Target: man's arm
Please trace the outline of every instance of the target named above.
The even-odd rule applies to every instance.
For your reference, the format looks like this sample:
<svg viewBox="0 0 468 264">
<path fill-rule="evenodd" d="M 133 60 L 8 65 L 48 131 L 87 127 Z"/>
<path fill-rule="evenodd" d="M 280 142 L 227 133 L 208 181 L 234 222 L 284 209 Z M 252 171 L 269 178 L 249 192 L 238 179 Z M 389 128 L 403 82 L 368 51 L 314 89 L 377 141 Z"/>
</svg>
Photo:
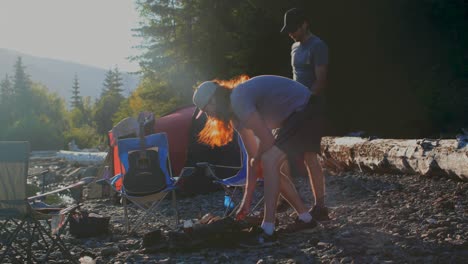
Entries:
<svg viewBox="0 0 468 264">
<path fill-rule="evenodd" d="M 237 219 L 242 219 L 247 215 L 250 208 L 253 193 L 255 189 L 256 181 L 257 177 L 259 177 L 258 173 L 262 154 L 274 145 L 274 138 L 270 130 L 264 121 L 255 110 L 250 116 L 239 132 L 247 151 L 249 159 L 247 166 L 247 180 L 241 205 L 237 213 Z M 256 136 L 259 140 L 259 143 L 257 144 Z"/>
<path fill-rule="evenodd" d="M 314 94 L 317 95 L 322 95 L 324 92 L 325 88 L 327 84 L 327 79 L 328 65 L 324 64 L 323 65 L 319 65 L 315 66 L 315 71 L 316 81 L 314 85 Z"/>
<path fill-rule="evenodd" d="M 254 134 L 259 140 L 259 144 L 258 149 L 253 158 L 260 161 L 263 154 L 273 146 L 275 142 L 273 135 L 270 128 L 269 129 L 266 123 L 256 110 L 250 115 L 245 124 L 248 128 L 252 130 Z"/>
<path fill-rule="evenodd" d="M 255 138 L 253 131 L 249 129 L 243 128 L 238 131 L 241 137 L 247 152 L 247 161 L 245 161 L 245 165 L 247 168 L 246 183 L 242 200 L 241 204 L 237 213 L 237 219 L 243 219 L 249 212 L 254 190 L 255 190 L 256 182 L 257 177 L 258 177 L 256 168 L 253 168 L 250 162 L 250 157 L 254 157 L 256 153 L 258 148 L 258 144 Z"/>
</svg>

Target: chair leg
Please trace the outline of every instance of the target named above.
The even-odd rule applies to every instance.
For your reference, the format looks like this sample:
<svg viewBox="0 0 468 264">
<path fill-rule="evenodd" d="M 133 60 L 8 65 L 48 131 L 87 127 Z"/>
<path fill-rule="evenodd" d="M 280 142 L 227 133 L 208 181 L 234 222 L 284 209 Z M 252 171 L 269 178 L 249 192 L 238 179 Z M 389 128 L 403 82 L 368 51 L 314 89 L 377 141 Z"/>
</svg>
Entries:
<svg viewBox="0 0 468 264">
<path fill-rule="evenodd" d="M 173 208 L 175 211 L 174 210 L 175 218 L 175 226 L 176 228 L 179 223 L 179 215 L 177 206 L 177 202 L 176 193 L 174 189 L 172 192 L 172 204 Z"/>
<path fill-rule="evenodd" d="M 73 261 L 72 257 L 65 245 L 60 239 L 60 237 L 54 239 L 45 228 L 41 225 L 40 221 L 32 218 L 30 218 L 25 221 L 26 227 L 19 230 L 23 231 L 27 238 L 29 242 L 26 246 L 22 246 L 26 251 L 26 258 L 20 258 L 28 263 L 36 263 L 41 261 L 34 257 L 32 249 L 32 245 L 31 241 L 42 241 L 46 254 L 43 261 L 47 260 L 55 245 L 56 244 L 61 242 L 61 244 L 58 244 L 59 248 L 64 255 L 67 259 Z M 15 251 L 18 256 L 22 255 L 13 248 L 11 250 Z M 53 243 L 49 244 L 47 237 Z M 22 232 L 18 232 L 15 236 L 16 237 Z M 55 240 L 58 239 L 58 241 Z"/>
<path fill-rule="evenodd" d="M 19 222 L 13 221 L 17 224 L 17 228 L 13 232 L 9 234 L 7 245 L 7 247 L 0 259 L 0 263 L 3 263 L 4 258 L 7 256 L 10 251 L 14 254 L 15 258 L 9 260 L 15 263 L 37 263 L 41 261 L 34 257 L 32 250 L 32 241 L 37 241 L 34 235 L 36 229 L 34 223 L 34 219 L 26 217 Z M 27 242 L 23 244 L 19 239 L 17 242 L 16 238 L 22 235 L 26 236 Z M 43 240 L 46 245 L 46 248 L 48 248 L 47 241 Z M 13 245 L 16 240 L 16 249 Z M 21 248 L 21 249 L 25 251 L 18 251 L 17 249 Z"/>
<path fill-rule="evenodd" d="M 125 196 L 122 195 L 124 210 L 124 217 L 126 228 L 126 232 L 129 233 L 130 231 L 129 221 L 128 216 L 127 200 Z"/>
<path fill-rule="evenodd" d="M 70 260 L 73 263 L 78 263 L 78 261 L 73 259 L 73 257 L 70 253 L 67 247 L 60 237 L 64 229 L 59 230 L 58 234 L 52 235 L 51 235 L 49 231 L 44 228 L 38 220 L 34 220 L 35 224 L 39 232 L 46 235 L 52 242 L 50 246 L 47 250 L 44 260 L 47 260 L 50 254 L 55 247 L 58 247 L 66 259 Z M 42 236 L 44 241 L 46 240 L 45 239 L 43 235 Z M 67 222 L 63 225 L 66 226 Z"/>
<path fill-rule="evenodd" d="M 240 201 L 238 202 L 234 202 L 234 197 L 236 193 L 238 188 L 236 187 L 235 186 L 233 191 L 229 190 L 226 186 L 225 191 L 226 195 L 229 196 L 230 200 L 229 203 L 230 203 L 236 204 L 234 208 L 231 209 L 229 204 L 226 207 L 224 212 L 223 217 L 230 216 L 232 216 L 237 210 L 240 206 Z"/>
<path fill-rule="evenodd" d="M 234 208 L 230 210 L 229 206 L 228 208 L 227 206 L 224 212 L 224 217 L 229 216 L 233 216 L 237 210 L 240 206 L 240 201 L 234 201 L 234 197 L 238 189 L 238 187 L 234 187 L 234 191 L 233 189 L 232 191 L 226 188 L 225 187 L 226 195 L 228 195 L 230 198 L 231 202 L 235 204 L 235 206 Z M 248 215 L 250 215 L 260 206 L 264 199 L 264 196 L 262 196 L 259 200 L 254 206 L 248 213 Z"/>
<path fill-rule="evenodd" d="M 261 197 L 261 198 L 251 210 L 250 213 L 251 213 L 255 210 L 256 210 L 259 205 L 263 202 L 264 198 L 264 196 Z"/>
<path fill-rule="evenodd" d="M 14 241 L 19 232 L 22 228 L 26 220 L 27 219 L 22 219 L 22 221 L 20 223 L 13 232 L 7 239 L 7 243 L 6 244 L 7 246 L 4 252 L 0 258 L 0 263 L 3 263 L 3 261 L 9 251 L 12 250 L 12 244 Z"/>
<path fill-rule="evenodd" d="M 7 226 L 10 221 L 10 219 L 6 219 L 1 225 L 0 227 L 0 231 L 4 232 L 5 233 L 10 233 L 7 228 Z"/>
<path fill-rule="evenodd" d="M 48 252 L 50 250 L 50 246 L 43 233 L 38 226 L 41 223 L 36 223 L 36 221 L 39 222 L 38 220 L 34 221 L 34 219 L 30 219 L 30 221 L 28 221 L 28 227 L 30 230 L 30 232 L 26 232 L 26 234 L 29 239 L 29 241 L 43 241 L 43 243 Z M 32 253 L 32 247 L 31 243 L 28 243 L 28 247 L 27 254 L 28 260 L 27 258 L 28 263 L 39 262 L 41 262 L 37 259 L 36 259 Z M 45 257 L 44 261 L 48 259 L 46 258 Z M 36 237 L 36 233 L 37 231 L 37 235 Z"/>
<path fill-rule="evenodd" d="M 28 263 L 32 262 L 33 255 L 32 252 L 32 243 L 28 243 L 27 248 L 27 259 Z M 28 230 L 32 230 L 30 239 L 33 240 L 34 236 L 34 228 L 32 227 L 30 222 L 28 221 L 27 225 Z"/>
<path fill-rule="evenodd" d="M 24 252 L 21 252 L 17 250 L 16 249 L 13 245 L 16 240 L 16 237 L 20 235 L 22 230 L 24 230 L 24 224 L 28 224 L 27 223 L 27 219 L 25 218 L 19 222 L 19 226 L 17 222 L 13 220 L 17 226 L 13 232 L 13 233 L 7 231 L 8 233 L 5 246 L 7 247 L 0 258 L 0 263 L 4 263 L 4 258 L 8 256 L 14 256 L 14 258 L 10 258 L 9 261 L 11 261 L 15 263 L 22 263 L 26 262 L 31 263 L 33 262 L 29 259 L 24 258 Z M 26 250 L 26 257 L 29 257 L 30 255 L 28 252 L 28 248 L 23 246 L 25 245 L 20 242 L 21 241 L 17 241 L 18 243 L 17 245 L 21 248 Z M 13 254 L 15 255 L 10 255 Z"/>
<path fill-rule="evenodd" d="M 168 194 L 168 192 L 165 192 L 163 198 L 162 196 L 159 200 L 154 202 L 147 208 L 146 209 L 141 207 L 139 209 L 144 211 L 140 217 L 138 218 L 137 216 L 137 219 L 134 224 L 134 228 L 131 228 L 130 231 L 134 231 L 136 229 L 142 224 L 143 224 L 146 219 L 157 210 L 159 206 L 166 197 Z"/>
</svg>

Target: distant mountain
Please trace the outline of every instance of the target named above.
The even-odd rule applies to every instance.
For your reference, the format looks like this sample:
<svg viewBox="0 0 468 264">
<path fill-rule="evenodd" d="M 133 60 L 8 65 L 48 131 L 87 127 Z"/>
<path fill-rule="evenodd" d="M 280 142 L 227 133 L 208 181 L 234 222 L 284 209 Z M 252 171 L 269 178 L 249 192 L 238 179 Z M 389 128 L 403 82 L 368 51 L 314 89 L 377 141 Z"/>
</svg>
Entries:
<svg viewBox="0 0 468 264">
<path fill-rule="evenodd" d="M 0 80 L 3 80 L 6 74 L 12 77 L 14 74 L 14 65 L 18 57 L 21 56 L 23 64 L 26 68 L 25 70 L 33 82 L 37 82 L 46 86 L 50 91 L 55 92 L 64 99 L 68 106 L 71 96 L 71 92 L 75 74 L 78 76 L 81 96 L 89 96 L 94 99 L 99 97 L 102 90 L 106 72 L 110 69 L 104 69 L 92 66 L 83 65 L 78 63 L 64 61 L 46 58 L 32 56 L 15 51 L 0 48 Z M 129 95 L 137 86 L 140 78 L 136 75 L 125 73 L 120 69 L 122 73 L 124 96 Z"/>
</svg>

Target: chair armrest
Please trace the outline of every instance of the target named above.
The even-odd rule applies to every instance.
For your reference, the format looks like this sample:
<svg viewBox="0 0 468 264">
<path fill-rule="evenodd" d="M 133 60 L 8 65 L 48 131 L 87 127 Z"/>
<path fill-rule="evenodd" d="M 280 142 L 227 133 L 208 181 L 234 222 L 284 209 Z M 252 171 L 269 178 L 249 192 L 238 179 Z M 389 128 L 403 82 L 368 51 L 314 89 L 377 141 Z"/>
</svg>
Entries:
<svg viewBox="0 0 468 264">
<path fill-rule="evenodd" d="M 195 169 L 195 167 L 185 167 L 183 168 L 182 169 L 182 170 L 179 176 L 178 175 L 179 179 L 181 177 L 185 177 L 191 175 Z"/>
<path fill-rule="evenodd" d="M 83 186 L 88 184 L 95 180 L 95 177 L 86 177 L 77 182 L 59 189 L 54 190 L 49 192 L 34 196 L 30 197 L 27 197 L 28 202 L 29 201 L 33 201 L 39 198 L 45 197 L 45 196 L 58 193 L 64 191 Z"/>
<path fill-rule="evenodd" d="M 67 214 L 73 211 L 74 211 L 82 205 L 80 204 L 76 204 L 72 205 L 61 210 L 60 213 L 61 214 Z"/>
</svg>

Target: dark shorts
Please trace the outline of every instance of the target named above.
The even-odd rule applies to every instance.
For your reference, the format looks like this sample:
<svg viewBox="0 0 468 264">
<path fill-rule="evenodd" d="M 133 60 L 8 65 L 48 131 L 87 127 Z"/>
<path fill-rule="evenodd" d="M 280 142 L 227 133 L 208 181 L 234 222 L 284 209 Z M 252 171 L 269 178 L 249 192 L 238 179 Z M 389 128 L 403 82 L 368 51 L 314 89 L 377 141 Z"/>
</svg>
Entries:
<svg viewBox="0 0 468 264">
<path fill-rule="evenodd" d="M 325 105 L 323 99 L 319 97 L 312 96 L 305 108 L 299 111 L 293 113 L 283 122 L 282 127 L 277 129 L 273 132 L 275 139 L 275 145 L 287 154 L 300 154 L 306 152 L 311 152 L 320 153 L 320 145 L 324 130 L 325 122 L 325 110 L 324 112 Z"/>
</svg>

